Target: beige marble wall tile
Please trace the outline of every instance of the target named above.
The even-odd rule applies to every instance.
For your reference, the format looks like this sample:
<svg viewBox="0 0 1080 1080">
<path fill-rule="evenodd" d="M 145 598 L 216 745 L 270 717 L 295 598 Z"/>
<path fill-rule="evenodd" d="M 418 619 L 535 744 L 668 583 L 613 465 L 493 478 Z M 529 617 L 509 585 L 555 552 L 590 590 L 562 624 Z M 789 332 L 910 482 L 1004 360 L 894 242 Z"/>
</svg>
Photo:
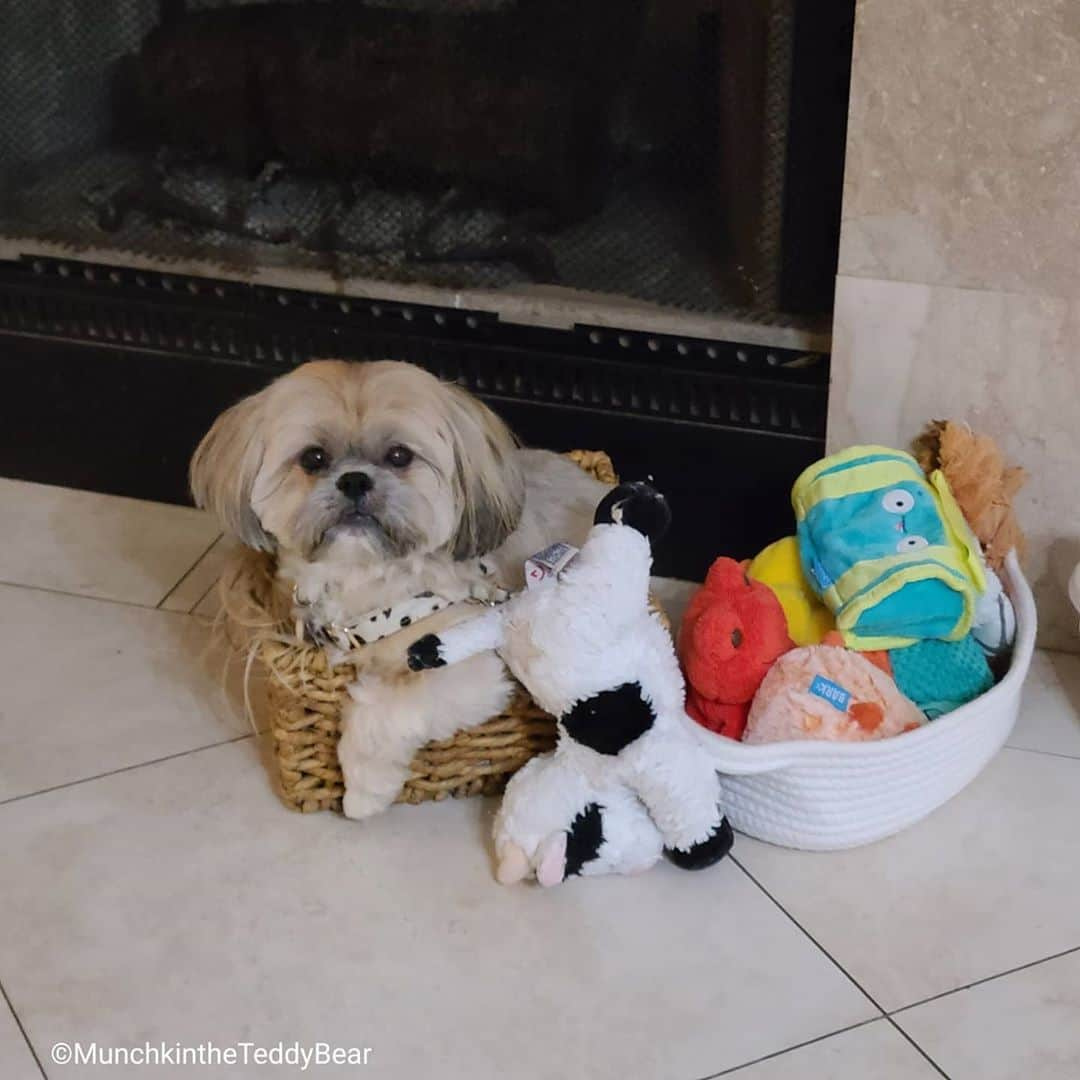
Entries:
<svg viewBox="0 0 1080 1080">
<path fill-rule="evenodd" d="M 851 275 L 1068 297 L 1080 293 L 1080 1 L 1064 0 L 859 0 L 846 168 L 840 271 Z"/>
<path fill-rule="evenodd" d="M 962 419 L 997 438 L 1008 458 L 1027 467 L 1031 477 L 1019 500 L 1019 513 L 1030 543 L 1029 572 L 1039 603 L 1043 644 L 1080 652 L 1077 620 L 1064 592 L 1069 574 L 1080 557 L 1080 301 L 841 276 L 838 280 L 833 352 L 833 383 L 830 400 L 829 443 L 834 448 L 861 441 L 905 447 L 930 418 Z"/>
</svg>

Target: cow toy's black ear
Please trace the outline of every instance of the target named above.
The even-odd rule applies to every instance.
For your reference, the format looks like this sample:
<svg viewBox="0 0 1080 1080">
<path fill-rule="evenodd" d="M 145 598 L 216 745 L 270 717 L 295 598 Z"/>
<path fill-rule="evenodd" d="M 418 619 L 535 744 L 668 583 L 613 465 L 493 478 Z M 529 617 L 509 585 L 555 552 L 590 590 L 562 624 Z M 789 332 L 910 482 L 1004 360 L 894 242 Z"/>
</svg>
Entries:
<svg viewBox="0 0 1080 1080">
<path fill-rule="evenodd" d="M 648 483 L 640 482 L 621 483 L 606 495 L 597 508 L 594 518 L 594 524 L 618 524 L 632 528 L 645 536 L 653 546 L 663 537 L 671 523 L 671 511 L 665 497 Z"/>
</svg>

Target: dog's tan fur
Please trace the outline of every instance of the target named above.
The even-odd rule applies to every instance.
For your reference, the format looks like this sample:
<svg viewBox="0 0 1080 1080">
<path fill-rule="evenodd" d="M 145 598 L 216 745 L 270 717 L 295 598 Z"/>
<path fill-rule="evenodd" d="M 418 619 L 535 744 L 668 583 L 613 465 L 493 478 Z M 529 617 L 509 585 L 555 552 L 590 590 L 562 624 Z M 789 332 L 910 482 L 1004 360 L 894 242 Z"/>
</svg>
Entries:
<svg viewBox="0 0 1080 1080">
<path fill-rule="evenodd" d="M 413 366 L 395 362 L 352 363 L 327 360 L 304 365 L 222 413 L 196 451 L 191 465 L 191 484 L 197 503 L 215 512 L 225 528 L 251 547 L 275 553 L 278 579 L 294 593 L 307 619 L 339 624 L 428 590 L 453 600 L 499 585 L 519 588 L 526 556 L 556 539 L 582 542 L 604 489 L 570 463 L 548 452 L 521 450 L 503 422 L 477 399 Z M 347 782 L 346 814 L 362 818 L 387 807 L 398 792 L 416 748 L 480 722 L 505 706 L 511 686 L 496 656 L 486 653 L 453 669 L 406 675 L 403 655 L 416 627 L 369 647 L 351 694 L 356 704 L 347 711 L 339 753 Z M 336 484 L 343 472 L 365 472 L 372 482 L 361 521 L 344 521 L 345 501 Z M 327 468 L 312 476 L 299 465 L 302 453 L 311 446 L 323 447 L 330 460 Z M 405 446 L 415 455 L 407 467 L 392 467 L 385 456 L 390 446 Z M 436 616 L 442 623 L 466 617 L 472 609 L 460 606 Z"/>
</svg>

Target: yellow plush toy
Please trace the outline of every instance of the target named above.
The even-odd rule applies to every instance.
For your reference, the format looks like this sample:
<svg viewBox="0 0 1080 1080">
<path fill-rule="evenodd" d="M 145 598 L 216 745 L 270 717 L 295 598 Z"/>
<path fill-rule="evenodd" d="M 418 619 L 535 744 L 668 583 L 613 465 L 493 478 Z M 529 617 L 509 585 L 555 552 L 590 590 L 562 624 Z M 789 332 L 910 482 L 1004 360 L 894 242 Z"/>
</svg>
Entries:
<svg viewBox="0 0 1080 1080">
<path fill-rule="evenodd" d="M 808 585 L 803 572 L 796 538 L 791 535 L 768 546 L 751 561 L 747 571 L 750 578 L 768 585 L 776 595 L 785 613 L 790 638 L 800 647 L 820 644 L 828 632 L 835 628 L 834 617 Z"/>
</svg>

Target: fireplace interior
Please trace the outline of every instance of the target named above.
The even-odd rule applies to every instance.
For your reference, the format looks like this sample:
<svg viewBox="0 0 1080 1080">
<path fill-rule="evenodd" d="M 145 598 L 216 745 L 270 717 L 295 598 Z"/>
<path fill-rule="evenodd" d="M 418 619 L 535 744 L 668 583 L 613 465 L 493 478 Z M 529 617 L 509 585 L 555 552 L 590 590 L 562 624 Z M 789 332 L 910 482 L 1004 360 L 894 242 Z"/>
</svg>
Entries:
<svg viewBox="0 0 1080 1080">
<path fill-rule="evenodd" d="M 842 122 L 846 5 L 825 0 L 802 12 L 795 0 L 449 0 L 223 3 L 218 0 L 10 0 L 0 52 L 0 224 L 9 254 L 77 251 L 241 276 L 260 271 L 283 286 L 377 282 L 505 292 L 553 285 L 594 299 L 618 297 L 701 312 L 798 325 L 829 310 L 829 237 L 814 237 L 837 216 L 839 163 L 834 152 L 838 103 Z"/>
<path fill-rule="evenodd" d="M 201 426 L 237 392 L 313 355 L 398 356 L 424 364 L 490 398 L 532 443 L 608 447 L 621 468 L 654 472 L 692 506 L 711 505 L 722 535 L 694 545 L 683 536 L 669 570 L 699 574 L 707 550 L 744 553 L 781 520 L 781 509 L 760 512 L 753 526 L 726 521 L 738 499 L 766 509 L 822 447 L 830 307 L 836 260 L 853 0 L 260 0 L 10 0 L 0 18 L 0 324 L 8 362 L 32 394 L 45 379 L 59 403 L 98 401 L 113 427 L 83 434 L 101 451 L 74 482 L 153 497 L 184 498 L 179 468 Z M 15 416 L 0 451 L 4 472 L 64 482 L 62 454 L 46 469 L 13 433 L 27 424 Z M 106 446 L 118 422 L 129 439 L 168 439 L 157 467 L 124 468 Z M 187 411 L 138 430 L 139 401 L 173 393 Z M 732 453 L 754 471 L 746 480 L 716 479 Z"/>
</svg>

